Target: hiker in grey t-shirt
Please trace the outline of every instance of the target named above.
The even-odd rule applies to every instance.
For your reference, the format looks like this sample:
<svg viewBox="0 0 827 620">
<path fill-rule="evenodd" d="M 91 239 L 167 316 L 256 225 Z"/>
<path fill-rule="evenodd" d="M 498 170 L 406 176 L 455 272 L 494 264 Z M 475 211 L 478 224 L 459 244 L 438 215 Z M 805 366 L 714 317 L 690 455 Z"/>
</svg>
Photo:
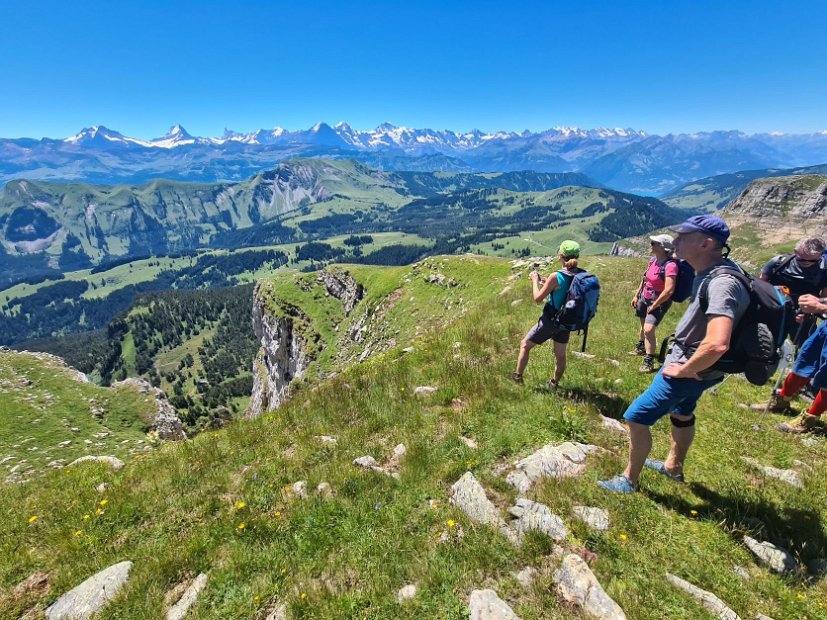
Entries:
<svg viewBox="0 0 827 620">
<path fill-rule="evenodd" d="M 695 406 L 703 392 L 722 380 L 723 373 L 710 369 L 729 348 L 733 329 L 750 304 L 750 294 L 739 280 L 726 272 L 716 273 L 716 267 L 738 267 L 722 256 L 729 234 L 728 226 L 718 216 L 704 215 L 693 217 L 672 229 L 679 234 L 674 241 L 676 255 L 688 262 L 696 271 L 692 301 L 678 324 L 673 349 L 648 389 L 629 406 L 624 415 L 628 423 L 630 444 L 628 464 L 624 472 L 599 483 L 601 487 L 616 493 L 630 493 L 637 490 L 639 477 L 644 465 L 674 480 L 683 481 L 683 465 L 695 433 Z M 672 445 L 666 461 L 654 461 L 647 458 L 652 446 L 651 425 L 668 413 L 672 423 Z M 698 292 L 703 281 L 708 281 L 706 310 L 702 307 Z"/>
</svg>

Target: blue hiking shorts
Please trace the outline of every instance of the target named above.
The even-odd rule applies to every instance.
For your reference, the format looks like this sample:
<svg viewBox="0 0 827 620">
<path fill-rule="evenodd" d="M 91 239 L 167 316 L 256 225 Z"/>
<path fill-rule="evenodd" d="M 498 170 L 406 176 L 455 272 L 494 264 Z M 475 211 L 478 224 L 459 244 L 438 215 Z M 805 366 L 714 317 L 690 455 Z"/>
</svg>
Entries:
<svg viewBox="0 0 827 620">
<path fill-rule="evenodd" d="M 810 379 L 816 389 L 827 389 L 827 321 L 824 321 L 816 330 L 802 345 L 792 369 L 793 373 Z"/>
<path fill-rule="evenodd" d="M 700 380 L 681 378 L 663 377 L 661 368 L 653 379 L 652 383 L 627 409 L 623 417 L 628 421 L 647 426 L 651 426 L 661 418 L 670 413 L 685 416 L 693 415 L 698 400 L 705 390 L 721 382 L 722 378 L 707 380 Z"/>
</svg>

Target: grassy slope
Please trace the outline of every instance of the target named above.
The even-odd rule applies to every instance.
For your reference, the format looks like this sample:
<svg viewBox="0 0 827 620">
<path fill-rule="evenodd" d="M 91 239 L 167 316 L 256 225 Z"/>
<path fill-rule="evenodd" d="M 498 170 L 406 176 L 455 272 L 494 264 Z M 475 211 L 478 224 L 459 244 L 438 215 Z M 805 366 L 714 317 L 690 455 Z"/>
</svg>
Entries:
<svg viewBox="0 0 827 620">
<path fill-rule="evenodd" d="M 0 487 L 3 510 L 0 562 L 0 616 L 10 617 L 35 604 L 44 605 L 95 571 L 125 558 L 136 561 L 128 586 L 102 618 L 158 618 L 163 612 L 163 594 L 189 572 L 210 571 L 210 584 L 189 618 L 250 618 L 278 599 L 288 603 L 292 618 L 467 618 L 467 594 L 475 587 L 495 587 L 523 619 L 579 617 L 553 599 L 547 570 L 530 590 L 521 589 L 510 574 L 526 565 L 547 565 L 551 541 L 535 534 L 517 552 L 492 528 L 475 526 L 446 502 L 449 487 L 466 469 L 475 472 L 501 507 L 516 495 L 493 471 L 497 465 L 524 456 L 545 443 L 573 438 L 598 443 L 610 452 L 590 461 L 582 479 L 539 483 L 529 494 L 566 519 L 574 503 L 607 507 L 613 524 L 607 533 L 594 533 L 571 521 L 571 543 L 598 553 L 592 569 L 631 619 L 704 619 L 713 617 L 662 579 L 668 570 L 716 593 L 746 619 L 760 611 L 777 619 L 823 619 L 827 585 L 777 577 L 757 565 L 739 541 L 745 532 L 788 546 L 807 559 L 827 556 L 825 441 L 813 447 L 771 429 L 782 418 L 752 413 L 738 404 L 764 399 L 767 393 L 733 377 L 699 404 L 698 436 L 688 467 L 689 484 L 683 487 L 646 473 L 641 494 L 623 498 L 604 494 L 594 483 L 623 467 L 625 441 L 601 429 L 597 413 L 617 416 L 651 379 L 636 374 L 637 359 L 624 356 L 634 338 L 634 319 L 626 305 L 644 262 L 625 259 L 584 260 L 604 281 L 603 299 L 588 342 L 596 360 L 571 359 L 562 391 L 551 395 L 536 389 L 548 375 L 549 351 L 536 351 L 523 388 L 509 382 L 519 339 L 539 314 L 528 301 L 525 279 L 509 281 L 509 264 L 495 260 L 450 258 L 440 269 L 460 280 L 467 313 L 450 325 L 420 322 L 423 335 L 413 352 L 402 356 L 399 347 L 317 385 L 306 383 L 278 412 L 136 458 L 118 474 L 96 467 L 54 472 L 34 485 Z M 375 290 L 403 283 L 394 312 L 405 329 L 418 323 L 412 312 L 444 306 L 446 290 L 425 284 L 408 269 L 367 269 L 358 276 L 376 280 Z M 753 474 L 741 459 L 744 454 L 783 468 L 798 458 L 814 466 L 802 492 Z M 399 481 L 356 469 L 349 462 L 366 453 L 382 460 L 399 441 L 409 446 Z M 13 597 L 9 589 L 36 569 L 51 574 L 52 594 Z M 302 478 L 312 490 L 320 480 L 329 482 L 337 493 L 331 501 L 290 499 L 284 487 Z M 420 593 L 408 605 L 396 605 L 395 592 L 408 582 L 418 582 Z M 93 484 L 110 481 L 104 515 L 83 521 L 102 499 Z M 668 423 L 655 427 L 655 456 L 668 449 Z M 416 385 L 438 385 L 438 392 L 422 400 L 411 395 Z M 746 584 L 731 570 L 734 565 L 746 566 L 753 578 Z M 339 446 L 327 447 L 313 437 L 322 434 L 336 435 Z M 481 447 L 474 452 L 459 441 L 461 435 L 474 438 Z M 448 544 L 436 540 L 444 530 L 451 534 Z M 666 328 L 674 325 L 679 311 L 669 314 Z"/>
<path fill-rule="evenodd" d="M 60 364 L 48 359 L 44 360 L 28 355 L 2 351 L 0 358 L 0 458 L 14 457 L 4 463 L 1 471 L 4 477 L 25 458 L 25 463 L 16 470 L 18 474 L 28 469 L 43 470 L 54 460 L 62 460 L 64 465 L 79 457 L 87 454 L 124 456 L 133 448 L 142 448 L 145 438 L 145 417 L 155 409 L 152 400 L 126 388 L 106 389 L 73 380 Z M 104 414 L 99 418 L 94 417 L 90 411 L 95 408 L 102 410 Z M 96 437 L 95 433 L 108 433 L 107 437 Z M 65 448 L 57 445 L 66 441 L 70 442 Z"/>
</svg>

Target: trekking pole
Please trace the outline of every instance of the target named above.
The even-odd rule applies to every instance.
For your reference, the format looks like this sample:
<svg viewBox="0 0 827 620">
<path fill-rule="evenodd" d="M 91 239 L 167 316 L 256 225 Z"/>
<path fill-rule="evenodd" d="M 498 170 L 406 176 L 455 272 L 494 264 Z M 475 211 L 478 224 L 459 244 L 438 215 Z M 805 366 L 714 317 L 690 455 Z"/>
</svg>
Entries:
<svg viewBox="0 0 827 620">
<path fill-rule="evenodd" d="M 584 353 L 586 349 L 587 338 L 588 334 L 588 323 L 587 323 L 583 331 L 583 339 L 581 347 L 581 353 Z"/>
<path fill-rule="evenodd" d="M 801 321 L 794 338 L 792 342 L 792 351 L 783 355 L 783 366 L 779 369 L 779 373 L 769 399 L 765 407 L 764 414 L 769 413 L 769 408 L 774 394 L 776 394 L 781 384 L 785 378 L 786 371 L 793 366 L 800 347 L 796 344 L 800 337 L 807 321 L 805 319 Z"/>
</svg>

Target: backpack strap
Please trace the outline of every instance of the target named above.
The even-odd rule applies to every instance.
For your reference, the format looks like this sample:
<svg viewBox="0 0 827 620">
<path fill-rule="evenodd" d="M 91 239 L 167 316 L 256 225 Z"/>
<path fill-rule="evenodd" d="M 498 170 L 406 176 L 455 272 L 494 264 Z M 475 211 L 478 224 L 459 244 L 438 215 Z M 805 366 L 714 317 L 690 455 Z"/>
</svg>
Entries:
<svg viewBox="0 0 827 620">
<path fill-rule="evenodd" d="M 670 262 L 674 262 L 678 266 L 678 260 L 672 257 L 668 257 L 659 267 L 659 276 L 665 283 L 666 277 L 665 273 L 667 264 Z"/>
<path fill-rule="evenodd" d="M 777 261 L 776 264 L 768 275 L 771 278 L 776 276 L 791 263 L 795 256 L 795 254 L 793 253 L 788 255 L 782 254 L 775 257 L 771 260 Z M 824 263 L 824 259 L 822 256 L 822 263 Z"/>
<path fill-rule="evenodd" d="M 708 308 L 708 290 L 709 284 L 717 275 L 730 275 L 736 278 L 745 288 L 750 296 L 752 296 L 752 289 L 750 277 L 739 268 L 726 265 L 723 265 L 713 268 L 710 274 L 702 281 L 698 291 L 699 304 L 705 315 Z"/>
</svg>

